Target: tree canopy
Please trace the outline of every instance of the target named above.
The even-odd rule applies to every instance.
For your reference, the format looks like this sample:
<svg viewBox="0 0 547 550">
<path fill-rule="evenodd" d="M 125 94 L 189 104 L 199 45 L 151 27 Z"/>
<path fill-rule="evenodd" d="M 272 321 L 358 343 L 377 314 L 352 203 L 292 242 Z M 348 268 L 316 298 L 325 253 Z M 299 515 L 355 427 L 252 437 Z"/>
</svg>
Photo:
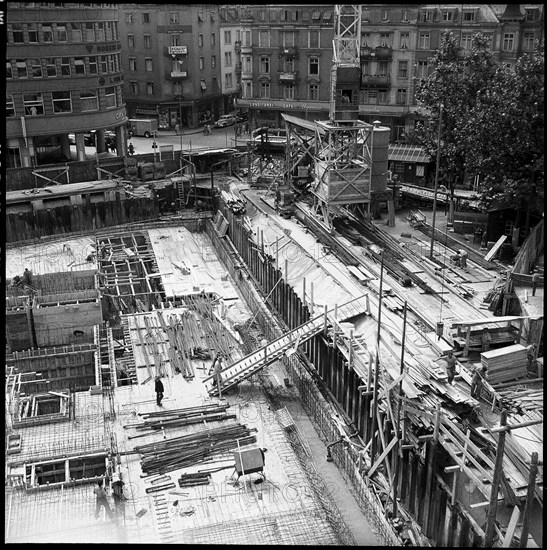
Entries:
<svg viewBox="0 0 547 550">
<path fill-rule="evenodd" d="M 440 46 L 432 58 L 433 70 L 429 76 L 417 82 L 416 97 L 424 122 L 416 128 L 416 137 L 427 152 L 434 158 L 437 152 L 437 139 L 441 106 L 440 171 L 446 186 L 451 188 L 462 181 L 464 176 L 479 176 L 479 197 L 484 206 L 490 206 L 494 202 L 512 205 L 518 210 L 526 211 L 529 207 L 543 213 L 544 165 L 544 141 L 543 134 L 544 104 L 544 51 L 538 48 L 528 55 L 521 56 L 512 70 L 496 60 L 484 37 L 479 33 L 474 37 L 471 49 L 462 49 L 449 31 L 443 35 Z"/>
</svg>

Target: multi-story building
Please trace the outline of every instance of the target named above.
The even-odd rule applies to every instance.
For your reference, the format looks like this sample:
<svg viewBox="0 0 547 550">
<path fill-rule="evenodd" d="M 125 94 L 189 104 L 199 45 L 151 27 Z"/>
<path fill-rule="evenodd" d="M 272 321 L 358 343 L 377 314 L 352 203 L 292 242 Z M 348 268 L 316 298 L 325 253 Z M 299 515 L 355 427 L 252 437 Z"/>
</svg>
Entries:
<svg viewBox="0 0 547 550">
<path fill-rule="evenodd" d="M 417 116 L 415 94 L 417 79 L 427 77 L 432 70 L 430 59 L 440 44 L 442 34 L 447 30 L 451 31 L 463 48 L 470 48 L 474 34 L 480 31 L 490 40 L 492 49 L 501 61 L 513 66 L 518 56 L 534 49 L 535 44 L 543 42 L 543 9 L 542 5 L 438 4 L 364 4 L 362 10 L 361 39 L 361 70 L 359 118 L 367 122 L 377 120 L 391 128 L 390 141 L 402 141 L 413 130 Z M 249 109 L 253 127 L 266 124 L 273 126 L 280 124 L 280 113 L 285 112 L 311 120 L 328 118 L 330 89 L 329 84 L 332 61 L 333 5 L 246 5 L 241 16 L 242 40 L 241 98 L 237 101 L 239 109 Z"/>
<path fill-rule="evenodd" d="M 203 122 L 214 119 L 224 112 L 220 80 L 221 76 L 219 26 L 219 6 L 203 4 L 120 4 L 120 39 L 122 43 L 122 62 L 125 73 L 125 84 L 124 91 L 129 116 L 139 118 L 157 118 L 160 128 L 173 128 L 180 120 L 184 126 L 194 127 Z"/>
<path fill-rule="evenodd" d="M 228 6 L 220 8 L 220 54 L 221 76 L 221 88 L 223 97 L 224 115 L 234 111 L 235 107 L 235 102 L 241 90 L 241 73 L 242 69 L 241 60 L 241 26 L 239 22 L 239 17 L 240 9 L 236 6 Z"/>
<path fill-rule="evenodd" d="M 118 9 L 116 4 L 44 3 L 10 2 L 7 6 L 6 93 L 6 143 L 8 167 L 29 167 L 57 160 L 71 160 L 70 135 L 74 133 L 78 160 L 85 160 L 84 133 L 97 130 L 97 151 L 105 151 L 104 131 L 111 128 L 116 134 L 116 148 L 119 155 L 125 153 L 125 125 L 127 118 L 122 94 L 123 74 L 121 63 L 121 47 L 118 34 Z"/>
</svg>

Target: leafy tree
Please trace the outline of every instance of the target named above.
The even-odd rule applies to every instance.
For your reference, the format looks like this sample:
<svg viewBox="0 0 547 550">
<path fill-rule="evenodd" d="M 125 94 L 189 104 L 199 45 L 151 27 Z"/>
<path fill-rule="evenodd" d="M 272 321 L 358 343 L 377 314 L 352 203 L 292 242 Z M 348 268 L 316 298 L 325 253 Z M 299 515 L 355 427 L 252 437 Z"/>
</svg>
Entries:
<svg viewBox="0 0 547 550">
<path fill-rule="evenodd" d="M 434 158 L 437 152 L 437 141 L 440 107 L 442 103 L 440 155 L 440 170 L 446 185 L 451 188 L 463 178 L 464 173 L 481 176 L 479 195 L 482 203 L 487 206 L 495 200 L 514 205 L 523 212 L 531 205 L 543 212 L 543 171 L 544 55 L 542 50 L 536 50 L 533 55 L 520 57 L 514 70 L 506 68 L 495 59 L 484 38 L 479 32 L 474 38 L 470 50 L 461 49 L 450 32 L 443 35 L 439 49 L 432 58 L 433 70 L 430 76 L 417 82 L 416 96 L 424 121 L 417 126 L 415 134 L 426 151 Z"/>
</svg>

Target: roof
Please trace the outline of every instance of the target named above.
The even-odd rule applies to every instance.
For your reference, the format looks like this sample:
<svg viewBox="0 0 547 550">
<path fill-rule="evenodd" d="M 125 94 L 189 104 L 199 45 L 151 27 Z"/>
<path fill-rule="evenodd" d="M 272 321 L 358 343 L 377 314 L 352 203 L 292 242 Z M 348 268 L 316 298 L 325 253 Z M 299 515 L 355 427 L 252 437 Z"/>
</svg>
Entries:
<svg viewBox="0 0 547 550">
<path fill-rule="evenodd" d="M 416 162 L 427 163 L 431 162 L 430 158 L 424 150 L 420 147 L 409 145 L 399 145 L 389 145 L 388 150 L 388 159 L 392 161 L 405 162 Z"/>
</svg>

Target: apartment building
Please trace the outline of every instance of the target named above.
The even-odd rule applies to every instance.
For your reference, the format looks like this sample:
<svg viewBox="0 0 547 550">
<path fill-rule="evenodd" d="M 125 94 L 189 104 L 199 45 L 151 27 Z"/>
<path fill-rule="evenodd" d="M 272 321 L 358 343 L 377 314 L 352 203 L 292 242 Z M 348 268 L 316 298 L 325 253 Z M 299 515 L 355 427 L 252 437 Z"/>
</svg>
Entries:
<svg viewBox="0 0 547 550">
<path fill-rule="evenodd" d="M 6 63 L 6 165 L 13 168 L 32 166 L 71 159 L 70 141 L 75 139 L 77 160 L 85 160 L 84 133 L 97 130 L 97 151 L 105 151 L 104 132 L 107 128 L 115 131 L 117 152 L 122 155 L 125 150 L 125 125 L 127 118 L 122 92 L 123 76 L 118 28 L 118 5 L 105 3 L 47 3 L 9 2 L 6 11 L 7 32 Z"/>
<path fill-rule="evenodd" d="M 219 6 L 203 4 L 119 4 L 120 38 L 122 45 L 122 62 L 125 74 L 124 92 L 129 116 L 137 118 L 156 118 L 160 129 L 173 128 L 181 120 L 183 127 L 193 127 L 218 117 L 224 110 L 221 85 L 221 77 L 219 27 Z"/>
<path fill-rule="evenodd" d="M 221 7 L 219 15 L 220 17 L 220 55 L 221 77 L 221 88 L 223 99 L 223 104 L 224 114 L 227 114 L 235 110 L 235 102 L 241 90 L 241 73 L 242 69 L 241 60 L 241 40 L 242 30 L 239 21 L 240 9 L 236 6 Z"/>
<path fill-rule="evenodd" d="M 437 4 L 364 4 L 362 10 L 361 41 L 361 70 L 359 118 L 367 122 L 377 120 L 391 128 L 390 142 L 402 142 L 413 129 L 417 118 L 415 92 L 417 79 L 427 77 L 432 70 L 430 59 L 440 44 L 442 34 L 447 30 L 451 31 L 463 48 L 470 48 L 473 36 L 480 31 L 490 40 L 492 50 L 506 65 L 513 66 L 518 56 L 533 50 L 535 44 L 543 42 L 543 5 Z M 333 5 L 281 5 L 277 6 L 249 5 L 243 9 L 241 20 L 242 36 L 241 98 L 236 101 L 240 109 L 249 111 L 253 127 L 264 125 L 276 126 L 281 123 L 280 113 L 285 112 L 311 120 L 328 118 L 330 69 L 332 64 Z"/>
</svg>

